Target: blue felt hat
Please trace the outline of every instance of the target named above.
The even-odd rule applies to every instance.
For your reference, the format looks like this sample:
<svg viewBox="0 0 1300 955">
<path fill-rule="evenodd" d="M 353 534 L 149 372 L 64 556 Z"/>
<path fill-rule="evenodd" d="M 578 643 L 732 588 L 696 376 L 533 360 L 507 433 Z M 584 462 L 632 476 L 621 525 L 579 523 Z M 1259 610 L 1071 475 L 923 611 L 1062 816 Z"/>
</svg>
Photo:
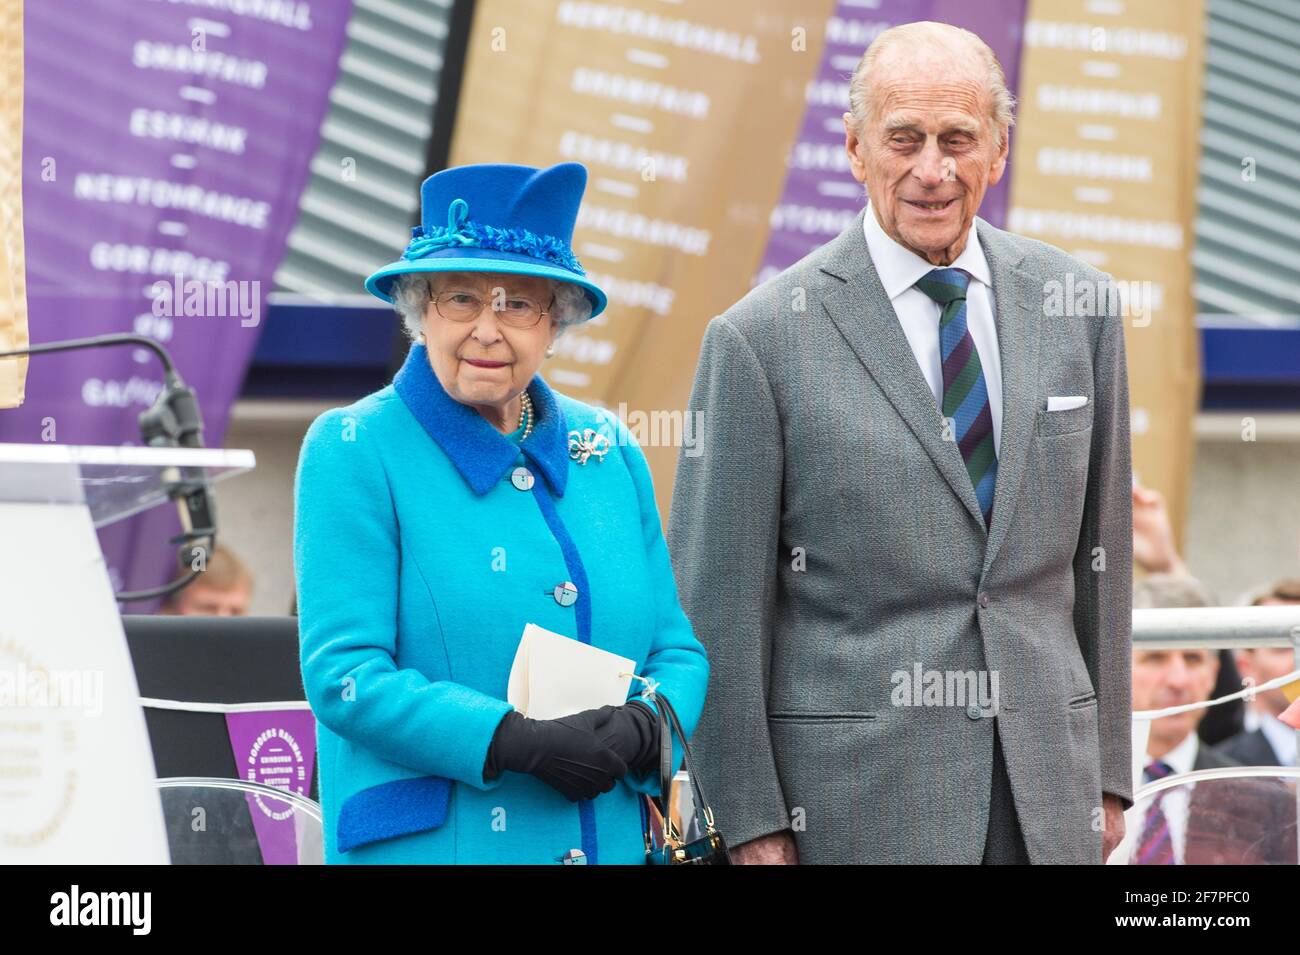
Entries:
<svg viewBox="0 0 1300 955">
<path fill-rule="evenodd" d="M 571 247 L 574 226 L 587 179 L 586 167 L 570 161 L 545 169 L 509 164 L 476 164 L 442 170 L 426 179 L 421 188 L 421 225 L 412 229 L 412 240 L 400 259 L 376 271 L 364 283 L 369 292 L 391 303 L 391 286 L 396 276 L 405 273 L 461 271 L 497 272 L 550 278 L 582 287 L 592 304 L 592 317 L 603 311 L 608 301 L 604 292 L 585 277 L 585 273 Z"/>
</svg>

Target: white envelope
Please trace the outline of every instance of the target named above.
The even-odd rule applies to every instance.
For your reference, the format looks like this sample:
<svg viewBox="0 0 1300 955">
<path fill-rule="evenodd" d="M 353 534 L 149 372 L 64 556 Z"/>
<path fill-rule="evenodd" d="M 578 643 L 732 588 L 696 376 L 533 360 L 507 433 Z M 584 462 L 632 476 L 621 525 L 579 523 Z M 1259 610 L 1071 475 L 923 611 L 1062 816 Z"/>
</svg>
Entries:
<svg viewBox="0 0 1300 955">
<path fill-rule="evenodd" d="M 1050 412 L 1070 410 L 1084 406 L 1088 400 L 1086 396 L 1056 396 L 1048 398 L 1046 411 Z"/>
<path fill-rule="evenodd" d="M 524 629 L 509 676 L 507 700 L 521 715 L 535 719 L 553 719 L 608 705 L 618 706 L 626 702 L 636 665 L 634 661 L 528 623 Z"/>
</svg>

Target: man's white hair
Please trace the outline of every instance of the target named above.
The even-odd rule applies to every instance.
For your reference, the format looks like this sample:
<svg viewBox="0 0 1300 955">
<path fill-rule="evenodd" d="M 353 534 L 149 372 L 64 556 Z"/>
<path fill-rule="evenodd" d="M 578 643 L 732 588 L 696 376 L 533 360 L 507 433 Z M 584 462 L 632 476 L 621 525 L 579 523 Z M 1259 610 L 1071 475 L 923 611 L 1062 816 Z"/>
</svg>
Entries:
<svg viewBox="0 0 1300 955">
<path fill-rule="evenodd" d="M 428 305 L 432 299 L 431 277 L 437 273 L 416 273 L 399 273 L 389 290 L 397 312 L 401 315 L 406 333 L 412 341 L 418 340 L 422 330 L 422 324 Z M 570 283 L 547 279 L 554 301 L 550 314 L 562 333 L 568 326 L 580 323 L 590 319 L 592 306 L 584 291 L 578 286 Z"/>
<path fill-rule="evenodd" d="M 991 100 L 990 122 L 1000 149 L 1003 144 L 1003 129 L 1014 125 L 1015 98 L 1007 87 L 1004 72 L 992 49 L 976 34 L 952 25 L 928 21 L 920 21 L 895 26 L 879 34 L 862 55 L 850 82 L 849 92 L 850 110 L 854 123 L 859 130 L 864 129 L 873 112 L 874 102 L 870 74 L 877 60 L 895 46 L 917 46 L 923 44 L 944 47 L 959 55 L 965 50 L 976 54 L 987 68 L 987 83 Z"/>
</svg>

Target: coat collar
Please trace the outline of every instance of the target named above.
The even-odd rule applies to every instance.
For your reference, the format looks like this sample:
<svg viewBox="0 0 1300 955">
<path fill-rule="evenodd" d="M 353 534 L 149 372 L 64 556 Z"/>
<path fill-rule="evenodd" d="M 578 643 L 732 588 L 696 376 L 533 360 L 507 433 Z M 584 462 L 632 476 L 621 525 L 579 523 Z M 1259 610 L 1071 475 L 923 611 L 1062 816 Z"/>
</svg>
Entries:
<svg viewBox="0 0 1300 955">
<path fill-rule="evenodd" d="M 474 409 L 455 400 L 446 393 L 433 371 L 424 344 L 412 344 L 404 363 L 394 379 L 393 387 L 417 421 L 448 457 L 476 494 L 484 495 L 500 482 L 510 468 L 516 464 L 520 452 L 545 475 L 547 482 L 558 497 L 563 495 L 567 481 L 569 461 L 568 455 L 567 424 L 554 393 L 538 374 L 534 376 L 528 387 L 537 420 L 528 438 L 518 446 L 497 430 Z"/>
</svg>

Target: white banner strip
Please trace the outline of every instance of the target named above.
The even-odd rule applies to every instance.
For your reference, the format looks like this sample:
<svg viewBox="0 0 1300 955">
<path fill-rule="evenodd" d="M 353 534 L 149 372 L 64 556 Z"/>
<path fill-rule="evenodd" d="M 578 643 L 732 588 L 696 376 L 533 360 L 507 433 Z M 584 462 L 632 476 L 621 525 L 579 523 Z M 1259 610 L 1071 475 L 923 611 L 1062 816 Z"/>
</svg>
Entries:
<svg viewBox="0 0 1300 955">
<path fill-rule="evenodd" d="M 139 697 L 139 703 L 143 708 L 180 711 L 218 713 L 275 711 L 282 710 L 310 710 L 309 702 L 299 700 L 274 702 L 222 703 L 179 701 Z"/>
</svg>

